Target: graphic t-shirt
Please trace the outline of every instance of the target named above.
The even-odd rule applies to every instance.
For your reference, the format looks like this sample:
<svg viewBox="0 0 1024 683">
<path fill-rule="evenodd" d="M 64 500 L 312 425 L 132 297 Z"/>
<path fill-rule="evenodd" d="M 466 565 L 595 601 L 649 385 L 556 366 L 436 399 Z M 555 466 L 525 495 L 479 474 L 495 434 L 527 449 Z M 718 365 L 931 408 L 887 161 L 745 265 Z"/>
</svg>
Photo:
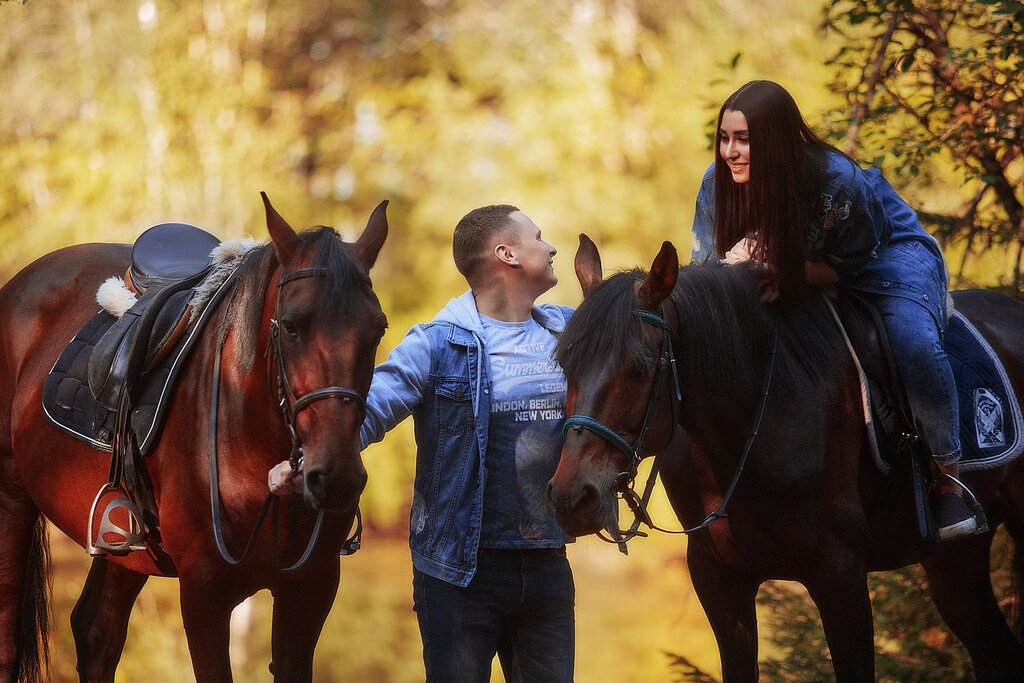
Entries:
<svg viewBox="0 0 1024 683">
<path fill-rule="evenodd" d="M 565 412 L 566 379 L 554 358 L 554 348 L 558 338 L 532 319 L 524 322 L 503 322 L 480 316 L 489 357 L 492 383 L 488 446 L 485 457 L 487 478 L 485 486 L 481 546 L 493 548 L 559 547 L 568 539 L 556 522 L 546 496 L 546 487 L 557 466 L 562 444 L 561 429 Z"/>
</svg>

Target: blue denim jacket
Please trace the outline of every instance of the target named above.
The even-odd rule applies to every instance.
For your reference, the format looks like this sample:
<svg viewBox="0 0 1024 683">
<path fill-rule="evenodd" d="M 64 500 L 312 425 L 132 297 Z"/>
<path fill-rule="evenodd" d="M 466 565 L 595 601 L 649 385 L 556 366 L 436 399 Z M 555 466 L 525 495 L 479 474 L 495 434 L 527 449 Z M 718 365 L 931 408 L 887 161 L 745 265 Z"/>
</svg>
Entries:
<svg viewBox="0 0 1024 683">
<path fill-rule="evenodd" d="M 819 201 L 819 221 L 808 229 L 807 259 L 824 261 L 836 270 L 839 277 L 839 285 L 871 294 L 903 297 L 925 307 L 933 316 L 940 329 L 944 328 L 947 319 L 946 300 L 948 277 L 941 251 L 936 241 L 921 226 L 916 214 L 896 192 L 877 169 L 862 169 L 840 154 L 831 151 L 825 159 L 825 183 Z M 713 163 L 704 176 L 696 201 L 691 259 L 695 263 L 713 262 L 718 256 L 714 236 L 715 192 L 715 168 Z M 722 253 L 733 246 L 723 245 Z"/>
<path fill-rule="evenodd" d="M 410 515 L 410 544 L 414 567 L 421 572 L 459 586 L 467 586 L 475 573 L 482 516 L 490 404 L 491 380 L 479 316 L 471 290 L 453 300 L 428 324 L 415 325 L 382 365 L 376 366 L 368 398 L 366 418 L 360 433 L 362 447 L 381 440 L 385 433 L 412 414 L 417 448 L 413 499 Z M 561 334 L 573 308 L 547 304 L 533 307 L 533 318 L 554 334 Z"/>
</svg>

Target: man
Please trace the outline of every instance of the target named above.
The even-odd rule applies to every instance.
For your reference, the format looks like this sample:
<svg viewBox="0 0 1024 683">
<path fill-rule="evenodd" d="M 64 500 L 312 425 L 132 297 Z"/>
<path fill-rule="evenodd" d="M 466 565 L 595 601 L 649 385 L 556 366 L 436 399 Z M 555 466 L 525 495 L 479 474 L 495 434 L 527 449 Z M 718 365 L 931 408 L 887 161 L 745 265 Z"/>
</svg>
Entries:
<svg viewBox="0 0 1024 683">
<path fill-rule="evenodd" d="M 567 384 L 552 352 L 572 308 L 535 304 L 537 298 L 558 282 L 551 265 L 556 252 L 531 219 L 512 205 L 476 208 L 459 221 L 453 236 L 454 261 L 471 290 L 451 301 L 430 323 L 415 326 L 375 371 L 360 439 L 364 446 L 382 439 L 385 433 L 412 414 L 418 448 L 409 538 L 414 568 L 414 607 L 419 621 L 428 683 L 488 683 L 494 654 L 498 656 L 507 681 L 571 682 L 574 659 L 574 585 L 565 552 L 566 535 L 556 524 L 544 491 L 558 463 Z M 272 488 L 281 490 L 289 468 L 285 462 L 271 473 Z"/>
</svg>

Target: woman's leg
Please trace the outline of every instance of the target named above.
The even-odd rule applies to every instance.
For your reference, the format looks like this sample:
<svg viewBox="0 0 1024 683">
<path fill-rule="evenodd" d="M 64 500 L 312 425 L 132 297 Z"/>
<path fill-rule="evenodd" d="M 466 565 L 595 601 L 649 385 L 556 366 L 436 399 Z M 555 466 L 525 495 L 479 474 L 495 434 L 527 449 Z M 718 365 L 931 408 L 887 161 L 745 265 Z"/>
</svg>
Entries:
<svg viewBox="0 0 1024 683">
<path fill-rule="evenodd" d="M 959 431 L 959 406 L 954 377 L 941 340 L 942 331 L 930 311 L 912 300 L 895 296 L 872 297 L 882 316 L 918 434 L 929 450 L 937 476 L 933 499 L 938 540 L 949 540 L 976 532 L 978 525 L 973 513 L 962 497 L 962 490 L 953 482 L 958 476 L 958 464 L 961 454 Z"/>
</svg>

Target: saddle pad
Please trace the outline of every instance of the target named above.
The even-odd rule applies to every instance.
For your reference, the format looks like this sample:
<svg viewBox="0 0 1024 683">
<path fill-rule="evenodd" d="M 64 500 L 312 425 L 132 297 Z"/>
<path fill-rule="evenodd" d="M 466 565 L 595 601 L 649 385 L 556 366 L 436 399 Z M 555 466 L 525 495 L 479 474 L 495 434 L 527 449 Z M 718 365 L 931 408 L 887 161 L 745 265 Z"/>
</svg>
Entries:
<svg viewBox="0 0 1024 683">
<path fill-rule="evenodd" d="M 111 452 L 116 413 L 99 404 L 88 387 L 88 360 L 93 348 L 117 319 L 103 310 L 88 321 L 63 351 L 44 382 L 43 393 L 43 408 L 52 423 L 63 431 L 101 451 Z M 140 452 L 147 456 L 158 441 L 177 379 L 202 331 L 221 299 L 234 282 L 236 270 L 223 281 L 210 297 L 201 312 L 191 320 L 183 337 L 171 352 L 145 374 L 133 395 L 135 399 L 130 412 L 130 426 Z"/>
<path fill-rule="evenodd" d="M 43 408 L 50 420 L 61 430 L 101 451 L 112 452 L 112 443 L 115 426 L 116 413 L 97 402 L 89 387 L 87 374 L 89 355 L 104 333 L 117 319 L 103 310 L 91 318 L 63 351 L 44 382 L 43 393 Z M 130 419 L 140 450 L 145 454 L 156 440 L 150 436 L 162 426 L 162 408 L 165 404 L 164 390 L 173 365 L 180 353 L 180 346 L 145 377 L 136 405 L 132 408 Z"/>
<path fill-rule="evenodd" d="M 1002 364 L 988 343 L 971 323 L 957 312 L 952 317 L 944 337 L 944 343 L 957 386 L 960 407 L 961 439 L 963 454 L 960 467 L 961 471 L 992 469 L 1004 465 L 1024 451 L 1024 421 L 1018 401 Z"/>
<path fill-rule="evenodd" d="M 104 311 L 100 311 L 87 322 L 61 354 L 45 380 L 43 388 L 43 406 L 47 416 L 58 428 L 102 451 L 110 452 L 114 428 L 114 412 L 102 407 L 94 398 L 88 384 L 88 360 L 94 347 L 118 318 Z"/>
</svg>

